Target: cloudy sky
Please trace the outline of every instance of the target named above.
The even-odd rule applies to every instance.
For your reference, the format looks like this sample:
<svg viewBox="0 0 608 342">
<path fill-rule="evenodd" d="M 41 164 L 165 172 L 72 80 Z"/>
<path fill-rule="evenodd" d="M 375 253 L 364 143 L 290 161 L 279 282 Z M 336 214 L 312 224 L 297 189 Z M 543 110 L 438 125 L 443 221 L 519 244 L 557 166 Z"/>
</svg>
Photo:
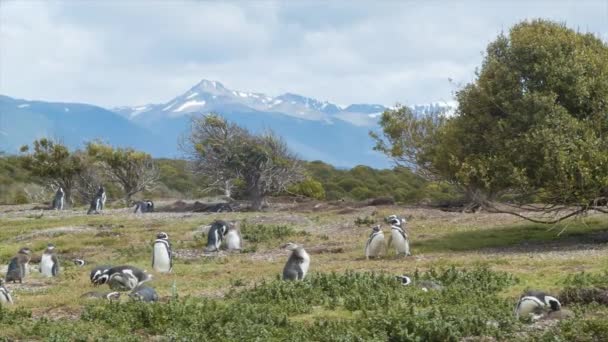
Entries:
<svg viewBox="0 0 608 342">
<path fill-rule="evenodd" d="M 278 95 L 285 92 L 292 92 L 340 104 L 361 103 L 377 103 L 391 105 L 397 102 L 411 104 L 450 100 L 454 90 L 472 78 L 486 45 L 500 33 L 521 20 L 542 17 L 566 23 L 569 27 L 594 33 L 608 41 L 608 1 L 450 1 L 346 1 L 264 1 L 260 0 L 215 2 L 211 1 L 75 0 L 61 2 L 0 0 L 0 94 L 27 99 L 91 103 L 104 106 L 133 105 L 165 102 L 184 92 L 201 79 L 219 80 L 229 88 Z"/>
</svg>

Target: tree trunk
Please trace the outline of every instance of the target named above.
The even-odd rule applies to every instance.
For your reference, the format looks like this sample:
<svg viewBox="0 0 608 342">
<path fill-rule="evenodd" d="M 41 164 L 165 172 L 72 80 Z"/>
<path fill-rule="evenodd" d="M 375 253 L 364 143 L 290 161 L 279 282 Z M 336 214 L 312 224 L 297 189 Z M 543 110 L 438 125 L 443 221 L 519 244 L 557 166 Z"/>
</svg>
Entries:
<svg viewBox="0 0 608 342">
<path fill-rule="evenodd" d="M 71 208 L 72 206 L 72 198 L 71 189 L 63 187 L 64 193 L 64 209 Z"/>
<path fill-rule="evenodd" d="M 260 189 L 253 189 L 251 192 L 251 199 L 252 203 L 251 206 L 252 210 L 256 211 L 260 211 L 262 208 L 264 201 L 264 197 L 259 190 Z"/>
<path fill-rule="evenodd" d="M 233 198 L 231 196 L 231 189 L 232 187 L 229 180 L 227 181 L 225 181 L 224 191 L 225 197 L 229 198 Z"/>
<path fill-rule="evenodd" d="M 125 193 L 125 205 L 126 207 L 130 207 L 131 205 L 130 206 L 132 194 L 128 193 Z"/>
</svg>

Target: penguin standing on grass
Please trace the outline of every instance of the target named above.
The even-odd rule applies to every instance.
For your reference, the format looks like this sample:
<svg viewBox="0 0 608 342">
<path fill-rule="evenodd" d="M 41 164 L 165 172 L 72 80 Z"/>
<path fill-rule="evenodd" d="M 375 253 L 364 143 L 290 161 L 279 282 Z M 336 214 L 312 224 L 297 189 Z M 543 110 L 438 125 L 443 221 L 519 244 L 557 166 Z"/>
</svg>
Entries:
<svg viewBox="0 0 608 342">
<path fill-rule="evenodd" d="M 386 247 L 385 243 L 384 234 L 379 225 L 372 227 L 372 232 L 369 237 L 367 241 L 365 249 L 365 254 L 367 260 L 371 257 L 378 257 L 382 254 Z"/>
<path fill-rule="evenodd" d="M 0 306 L 8 304 L 13 304 L 13 301 L 10 292 L 4 285 L 4 281 L 1 277 L 0 280 Z"/>
<path fill-rule="evenodd" d="M 209 229 L 208 236 L 207 246 L 205 247 L 204 252 L 208 253 L 213 252 L 219 252 L 221 244 L 228 229 L 228 223 L 221 220 L 217 220 L 211 224 L 211 228 Z"/>
<path fill-rule="evenodd" d="M 293 243 L 288 243 L 282 247 L 292 252 L 283 270 L 283 280 L 303 280 L 307 274 L 310 264 L 310 257 L 303 247 L 297 244 Z"/>
<path fill-rule="evenodd" d="M 405 230 L 406 220 L 395 215 L 390 215 L 387 220 L 391 225 L 391 235 L 389 239 L 388 246 L 394 246 L 397 255 L 402 255 L 407 256 L 411 255 L 410 248 L 409 237 Z"/>
<path fill-rule="evenodd" d="M 557 298 L 547 295 L 543 292 L 539 291 L 527 291 L 520 298 L 515 309 L 515 314 L 516 318 L 526 317 L 530 317 L 534 320 L 538 320 L 548 313 L 556 312 L 561 310 L 561 304 Z"/>
<path fill-rule="evenodd" d="M 12 258 L 9 264 L 5 280 L 8 282 L 14 282 L 19 281 L 21 284 L 23 279 L 24 279 L 28 272 L 27 268 L 31 259 L 31 250 L 26 247 L 21 248 L 16 256 Z"/>
<path fill-rule="evenodd" d="M 64 203 L 65 193 L 62 187 L 61 188 L 60 186 L 55 194 L 52 204 L 52 208 L 55 210 L 63 210 L 64 208 Z"/>
<path fill-rule="evenodd" d="M 171 247 L 170 243 L 168 239 L 168 235 L 164 232 L 159 232 L 156 237 L 157 237 L 153 245 L 152 268 L 156 271 L 162 273 L 166 273 L 172 271 L 172 254 Z"/>
<path fill-rule="evenodd" d="M 59 272 L 59 262 L 54 252 L 55 248 L 54 244 L 49 243 L 41 258 L 40 265 L 40 271 L 44 276 L 49 277 L 56 277 Z"/>
</svg>

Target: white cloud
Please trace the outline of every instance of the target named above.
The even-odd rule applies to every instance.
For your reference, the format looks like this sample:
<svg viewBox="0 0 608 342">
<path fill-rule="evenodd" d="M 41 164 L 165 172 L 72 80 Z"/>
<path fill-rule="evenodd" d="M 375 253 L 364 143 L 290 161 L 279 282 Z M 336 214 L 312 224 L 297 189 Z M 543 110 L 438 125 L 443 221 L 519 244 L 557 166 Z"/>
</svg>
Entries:
<svg viewBox="0 0 608 342">
<path fill-rule="evenodd" d="M 480 62 L 487 43 L 516 23 L 527 18 L 544 17 L 564 22 L 571 27 L 608 37 L 608 5 L 605 1 L 469 2 L 405 2 L 339 1 L 281 2 L 259 1 L 246 2 L 142 1 L 110 2 L 98 1 L 33 2 L 0 2 L 0 93 L 16 97 L 93 103 L 105 106 L 128 105 L 165 102 L 188 89 L 202 78 L 215 79 L 234 89 L 263 92 L 275 95 L 287 91 L 339 103 L 421 103 L 449 99 L 455 87 L 447 81 L 449 77 L 459 84 L 469 81 Z"/>
</svg>

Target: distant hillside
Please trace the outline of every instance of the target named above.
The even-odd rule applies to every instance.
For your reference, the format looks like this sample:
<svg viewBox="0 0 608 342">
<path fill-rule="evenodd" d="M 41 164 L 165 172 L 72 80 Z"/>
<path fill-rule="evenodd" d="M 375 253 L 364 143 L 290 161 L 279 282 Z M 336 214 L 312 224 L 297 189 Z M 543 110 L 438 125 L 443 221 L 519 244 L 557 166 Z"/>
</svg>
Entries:
<svg viewBox="0 0 608 342">
<path fill-rule="evenodd" d="M 45 137 L 58 138 L 71 147 L 78 147 L 88 140 L 99 139 L 117 146 L 130 146 L 147 152 L 156 157 L 179 158 L 178 140 L 188 129 L 191 116 L 215 112 L 238 124 L 256 132 L 271 129 L 283 137 L 293 151 L 306 160 L 321 160 L 339 167 L 353 167 L 357 165 L 367 165 L 377 168 L 391 167 L 390 161 L 383 155 L 373 151 L 373 143 L 368 135 L 369 129 L 377 129 L 377 120 L 386 107 L 378 104 L 355 104 L 344 106 L 289 93 L 273 97 L 260 93 L 231 90 L 216 81 L 203 80 L 187 91 L 166 103 L 114 108 L 110 110 L 88 104 L 56 103 L 15 99 L 0 95 L 0 149 L 14 154 L 21 145 L 31 143 L 35 138 Z M 445 112 L 454 109 L 446 104 L 437 103 L 411 107 L 421 116 L 433 112 Z"/>
</svg>

